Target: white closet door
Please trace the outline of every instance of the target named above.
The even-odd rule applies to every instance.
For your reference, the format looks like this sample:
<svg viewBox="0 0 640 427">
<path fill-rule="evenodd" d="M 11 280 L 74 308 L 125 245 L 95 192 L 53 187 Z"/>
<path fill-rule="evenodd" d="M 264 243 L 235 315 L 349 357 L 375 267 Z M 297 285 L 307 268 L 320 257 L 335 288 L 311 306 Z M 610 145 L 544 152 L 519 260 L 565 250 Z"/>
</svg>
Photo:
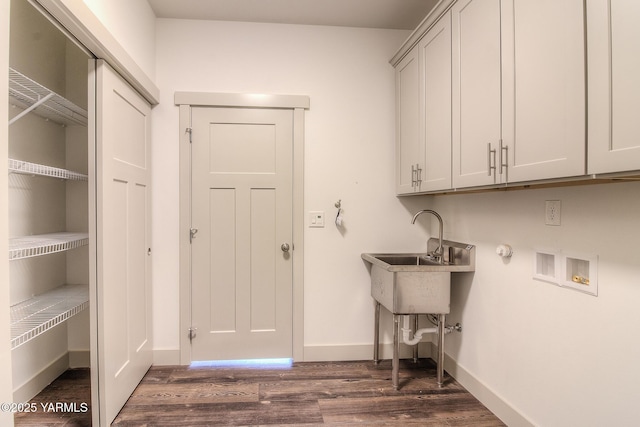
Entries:
<svg viewBox="0 0 640 427">
<path fill-rule="evenodd" d="M 98 368 L 100 425 L 109 425 L 119 412 L 152 363 L 151 341 L 150 282 L 150 105 L 103 61 L 97 61 L 96 122 L 96 179 L 97 229 L 96 244 L 97 288 L 97 360 Z"/>
</svg>

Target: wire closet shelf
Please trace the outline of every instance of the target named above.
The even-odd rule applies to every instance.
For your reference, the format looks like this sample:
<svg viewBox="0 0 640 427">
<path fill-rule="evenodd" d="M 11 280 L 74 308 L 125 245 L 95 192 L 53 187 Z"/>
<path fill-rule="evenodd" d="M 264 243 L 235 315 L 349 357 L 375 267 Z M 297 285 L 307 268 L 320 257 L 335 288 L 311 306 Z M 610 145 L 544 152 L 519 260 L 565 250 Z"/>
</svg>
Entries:
<svg viewBox="0 0 640 427">
<path fill-rule="evenodd" d="M 12 306 L 10 310 L 11 324 L 11 349 L 16 348 L 79 313 L 88 307 L 89 299 L 89 285 L 64 285 Z"/>
<path fill-rule="evenodd" d="M 32 111 L 36 114 L 42 117 L 63 125 L 76 125 L 87 126 L 88 120 L 88 115 L 86 110 L 45 87 L 12 68 L 9 68 L 9 94 L 15 105 L 26 109 L 8 122 L 11 125 L 25 115 Z"/>
<path fill-rule="evenodd" d="M 9 158 L 9 172 L 27 175 L 35 175 L 56 178 L 65 180 L 86 181 L 88 180 L 88 176 L 77 172 L 45 165 L 28 162 Z"/>
<path fill-rule="evenodd" d="M 9 261 L 45 255 L 69 250 L 88 245 L 89 241 L 88 233 L 61 232 L 59 233 L 53 233 L 13 238 L 9 240 Z"/>
</svg>

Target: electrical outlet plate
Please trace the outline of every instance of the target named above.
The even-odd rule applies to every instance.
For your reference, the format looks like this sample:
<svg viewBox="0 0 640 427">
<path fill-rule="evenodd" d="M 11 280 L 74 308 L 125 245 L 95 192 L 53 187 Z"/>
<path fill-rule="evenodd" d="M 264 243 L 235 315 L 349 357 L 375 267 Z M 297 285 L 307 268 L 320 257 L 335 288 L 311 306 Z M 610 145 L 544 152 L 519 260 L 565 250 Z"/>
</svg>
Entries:
<svg viewBox="0 0 640 427">
<path fill-rule="evenodd" d="M 547 200 L 545 203 L 545 225 L 560 226 L 561 224 L 561 200 Z"/>
<path fill-rule="evenodd" d="M 312 228 L 323 228 L 325 224 L 324 222 L 325 214 L 323 211 L 310 211 L 309 214 L 309 227 Z"/>
</svg>

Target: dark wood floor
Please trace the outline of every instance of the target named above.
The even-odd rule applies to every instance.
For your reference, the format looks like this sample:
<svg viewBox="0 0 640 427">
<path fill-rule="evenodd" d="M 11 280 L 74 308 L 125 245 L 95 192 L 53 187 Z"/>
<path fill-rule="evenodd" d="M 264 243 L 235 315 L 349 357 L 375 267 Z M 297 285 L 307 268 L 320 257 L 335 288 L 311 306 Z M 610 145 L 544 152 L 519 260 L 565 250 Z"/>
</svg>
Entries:
<svg viewBox="0 0 640 427">
<path fill-rule="evenodd" d="M 91 402 L 90 373 L 89 369 L 71 369 L 64 373 L 29 402 L 36 404 L 36 413 L 19 413 L 15 415 L 14 420 L 15 426 L 44 427 L 83 427 L 91 425 L 91 419 L 90 406 Z M 70 407 L 55 410 L 55 403 L 62 403 L 75 404 L 75 412 L 69 412 Z M 83 412 L 82 402 L 87 405 L 88 410 Z"/>
<path fill-rule="evenodd" d="M 403 425 L 437 426 L 503 426 L 505 425 L 449 376 L 443 388 L 437 386 L 435 378 L 435 365 L 428 359 L 415 364 L 410 361 L 403 361 L 400 373 L 401 389 L 396 391 L 391 384 L 391 368 L 389 360 L 376 365 L 369 361 L 351 362 L 296 362 L 292 368 L 226 368 L 152 367 L 113 423 L 114 426 L 250 426 L 263 425 L 278 426 L 348 425 L 369 426 Z M 37 401 L 61 401 L 65 393 L 71 393 L 65 401 L 89 402 L 88 387 L 88 377 L 78 384 L 70 385 L 73 378 L 81 375 L 71 370 L 37 397 Z M 16 416 L 16 426 L 88 426 L 88 417 L 71 414 L 73 419 L 54 418 L 40 412 L 36 414 Z"/>
</svg>

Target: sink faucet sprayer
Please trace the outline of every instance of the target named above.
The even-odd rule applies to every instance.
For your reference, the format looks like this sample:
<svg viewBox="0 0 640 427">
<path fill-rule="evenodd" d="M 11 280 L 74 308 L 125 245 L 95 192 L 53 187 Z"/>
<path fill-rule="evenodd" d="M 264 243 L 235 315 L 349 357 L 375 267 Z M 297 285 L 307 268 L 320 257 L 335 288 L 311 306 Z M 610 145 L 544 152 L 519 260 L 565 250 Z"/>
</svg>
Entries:
<svg viewBox="0 0 640 427">
<path fill-rule="evenodd" d="M 439 245 L 430 255 L 434 256 L 438 260 L 440 264 L 444 264 L 443 243 L 443 221 L 440 215 L 436 212 L 432 210 L 422 210 L 417 212 L 413 217 L 411 223 L 415 224 L 417 217 L 424 213 L 429 213 L 434 215 L 438 219 L 439 223 Z"/>
</svg>

